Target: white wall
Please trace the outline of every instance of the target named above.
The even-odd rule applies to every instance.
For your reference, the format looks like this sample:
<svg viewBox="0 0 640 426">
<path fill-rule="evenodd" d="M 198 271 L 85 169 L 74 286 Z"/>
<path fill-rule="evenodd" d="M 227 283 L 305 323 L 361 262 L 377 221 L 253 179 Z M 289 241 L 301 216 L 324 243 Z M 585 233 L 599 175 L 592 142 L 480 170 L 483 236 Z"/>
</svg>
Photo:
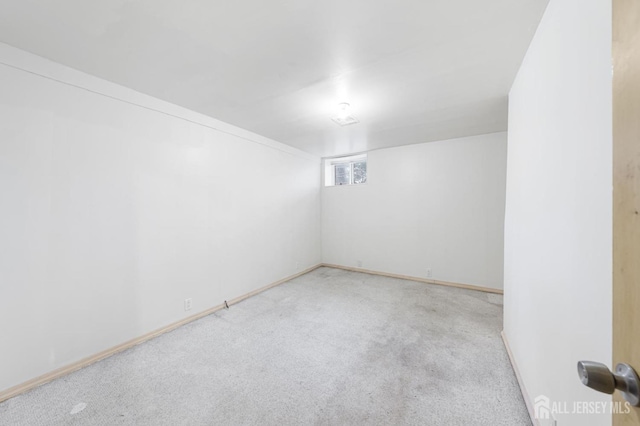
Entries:
<svg viewBox="0 0 640 426">
<path fill-rule="evenodd" d="M 427 278 L 427 269 L 432 268 L 433 279 L 502 289 L 503 275 L 503 232 L 506 162 L 506 132 L 371 151 L 368 155 L 368 183 L 363 185 L 322 187 L 322 228 L 323 262 L 356 268 L 361 260 L 363 269 Z"/>
<path fill-rule="evenodd" d="M 612 164 L 611 1 L 551 0 L 510 93 L 507 189 L 505 233 L 505 330 L 527 391 L 532 399 L 541 394 L 572 407 L 574 401 L 610 401 L 609 397 L 582 386 L 576 372 L 576 362 L 583 359 L 611 363 L 612 304 Z M 557 415 L 558 425 L 610 425 L 610 416 L 582 415 Z"/>
<path fill-rule="evenodd" d="M 320 159 L 237 128 L 0 44 L 0 391 L 206 309 L 317 264 L 321 261 L 320 236 Z M 193 297 L 193 309 L 185 313 L 182 300 Z"/>
</svg>

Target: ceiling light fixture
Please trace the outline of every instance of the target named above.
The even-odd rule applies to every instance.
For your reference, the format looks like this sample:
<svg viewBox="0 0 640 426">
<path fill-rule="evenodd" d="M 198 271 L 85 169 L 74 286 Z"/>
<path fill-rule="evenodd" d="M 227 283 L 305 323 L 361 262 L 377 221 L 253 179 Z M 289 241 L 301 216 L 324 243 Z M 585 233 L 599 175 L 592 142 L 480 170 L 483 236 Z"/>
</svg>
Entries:
<svg viewBox="0 0 640 426">
<path fill-rule="evenodd" d="M 345 102 L 346 103 L 341 103 L 338 105 L 339 109 L 338 117 L 339 116 L 345 118 L 349 116 L 350 108 L 350 104 Z"/>
<path fill-rule="evenodd" d="M 342 126 L 350 125 L 351 124 L 355 124 L 359 122 L 355 117 L 350 114 L 350 104 L 345 102 L 338 104 L 338 112 L 332 119 L 333 121 Z"/>
</svg>

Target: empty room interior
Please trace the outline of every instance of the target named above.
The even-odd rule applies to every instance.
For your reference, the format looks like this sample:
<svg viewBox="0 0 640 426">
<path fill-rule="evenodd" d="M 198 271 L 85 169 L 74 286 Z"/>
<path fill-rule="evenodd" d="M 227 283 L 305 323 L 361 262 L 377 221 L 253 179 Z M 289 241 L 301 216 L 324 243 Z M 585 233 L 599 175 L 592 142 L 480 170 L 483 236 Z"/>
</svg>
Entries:
<svg viewBox="0 0 640 426">
<path fill-rule="evenodd" d="M 623 231 L 616 175 L 632 186 L 639 155 L 619 152 L 617 126 L 639 120 L 617 107 L 617 92 L 633 106 L 640 81 L 618 85 L 637 56 L 623 55 L 627 63 L 611 59 L 624 46 L 640 46 L 640 7 L 636 0 L 454 0 L 348 1 L 2 0 L 0 6 L 0 425 L 470 425 L 600 426 L 640 424 L 635 373 L 632 359 L 617 352 L 618 319 L 640 334 L 640 323 L 621 311 L 631 296 L 620 296 L 625 271 L 636 270 L 631 248 L 640 234 Z"/>
</svg>

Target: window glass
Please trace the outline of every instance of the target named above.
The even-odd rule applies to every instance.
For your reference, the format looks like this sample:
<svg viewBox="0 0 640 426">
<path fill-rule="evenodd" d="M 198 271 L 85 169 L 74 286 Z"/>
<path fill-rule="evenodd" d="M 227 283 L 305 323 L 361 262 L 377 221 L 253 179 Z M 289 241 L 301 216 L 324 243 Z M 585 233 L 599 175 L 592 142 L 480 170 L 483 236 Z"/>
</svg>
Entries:
<svg viewBox="0 0 640 426">
<path fill-rule="evenodd" d="M 367 165 L 366 161 L 361 161 L 352 163 L 353 167 L 353 184 L 357 184 L 366 183 L 367 177 Z"/>
<path fill-rule="evenodd" d="M 340 164 L 335 164 L 335 185 L 346 185 L 350 184 L 350 176 L 351 170 L 350 163 L 344 163 Z"/>
</svg>

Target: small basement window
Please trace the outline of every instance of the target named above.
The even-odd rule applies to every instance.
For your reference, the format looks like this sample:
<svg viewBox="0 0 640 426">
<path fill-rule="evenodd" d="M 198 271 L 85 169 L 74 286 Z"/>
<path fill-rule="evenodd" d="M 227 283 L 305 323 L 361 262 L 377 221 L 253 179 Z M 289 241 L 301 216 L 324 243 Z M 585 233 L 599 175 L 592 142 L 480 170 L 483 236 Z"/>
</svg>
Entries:
<svg viewBox="0 0 640 426">
<path fill-rule="evenodd" d="M 367 182 L 367 154 L 346 157 L 325 159 L 325 186 L 354 185 L 359 184 L 363 184 Z"/>
</svg>

